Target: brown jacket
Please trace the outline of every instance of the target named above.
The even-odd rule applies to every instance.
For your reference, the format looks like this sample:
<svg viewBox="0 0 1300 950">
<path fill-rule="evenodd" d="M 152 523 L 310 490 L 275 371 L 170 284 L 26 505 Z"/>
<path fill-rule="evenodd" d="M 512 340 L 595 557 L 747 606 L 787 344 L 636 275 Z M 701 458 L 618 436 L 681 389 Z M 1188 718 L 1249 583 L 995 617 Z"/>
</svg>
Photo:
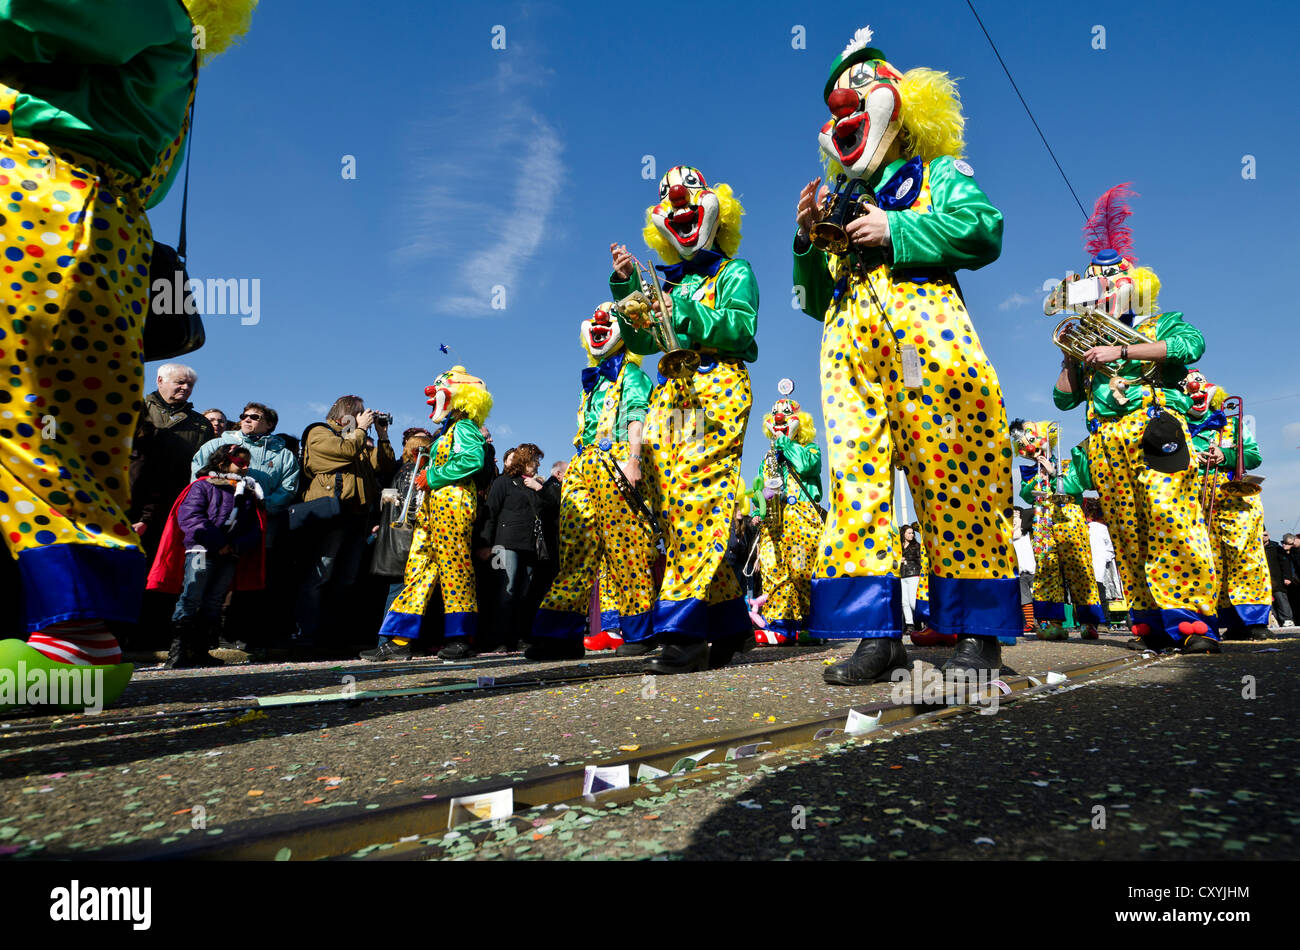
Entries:
<svg viewBox="0 0 1300 950">
<path fill-rule="evenodd" d="M 304 480 L 307 486 L 304 493 L 304 501 L 311 501 L 334 494 L 335 474 L 342 473 L 341 498 L 345 509 L 363 513 L 378 504 L 379 490 L 376 474 L 386 475 L 399 467 L 389 440 L 379 441 L 374 449 L 368 452 L 364 448 L 366 430 L 355 428 L 345 437 L 339 423 L 330 421 L 310 429 L 304 449 Z"/>
</svg>

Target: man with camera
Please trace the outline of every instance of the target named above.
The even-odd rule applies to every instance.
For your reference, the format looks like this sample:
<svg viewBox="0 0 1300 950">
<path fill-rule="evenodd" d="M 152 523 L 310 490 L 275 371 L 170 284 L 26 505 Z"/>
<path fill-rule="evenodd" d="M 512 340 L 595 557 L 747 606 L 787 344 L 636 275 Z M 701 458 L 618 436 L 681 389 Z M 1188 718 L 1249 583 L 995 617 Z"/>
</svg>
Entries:
<svg viewBox="0 0 1300 950">
<path fill-rule="evenodd" d="M 345 588 L 355 580 L 368 535 L 376 521 L 380 495 L 378 479 L 399 467 L 387 435 L 392 416 L 366 409 L 360 396 L 346 395 L 335 401 L 325 422 L 309 425 L 302 438 L 302 479 L 304 504 L 331 497 L 338 498 L 338 513 L 302 531 L 315 532 L 306 543 L 308 570 L 299 593 L 296 610 L 297 630 L 291 641 L 294 648 L 315 648 L 321 628 L 321 604 L 326 584 Z M 366 449 L 367 431 L 373 424 L 378 442 L 371 450 Z"/>
</svg>

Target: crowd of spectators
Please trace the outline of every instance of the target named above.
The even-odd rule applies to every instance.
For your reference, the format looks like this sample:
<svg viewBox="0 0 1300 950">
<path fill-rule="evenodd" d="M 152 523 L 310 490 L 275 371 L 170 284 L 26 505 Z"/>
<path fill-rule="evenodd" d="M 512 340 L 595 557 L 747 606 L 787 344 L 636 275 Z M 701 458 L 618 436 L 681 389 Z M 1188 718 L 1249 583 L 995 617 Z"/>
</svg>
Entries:
<svg viewBox="0 0 1300 950">
<path fill-rule="evenodd" d="M 152 566 L 140 623 L 114 631 L 135 650 L 170 646 L 169 667 L 209 665 L 211 648 L 241 649 L 256 655 L 285 651 L 292 659 L 346 655 L 375 632 L 402 585 L 401 568 L 414 526 L 415 507 L 407 504 L 419 454 L 434 445 L 434 434 L 423 428 L 406 429 L 396 453 L 389 437 L 390 419 L 367 408 L 359 395 L 340 396 L 321 421 L 309 425 L 300 438 L 277 433 L 277 411 L 261 402 L 246 402 L 234 423 L 218 407 L 199 414 L 191 402 L 198 377 L 189 366 L 169 362 L 158 369 L 156 391 L 147 395 L 131 457 L 132 517 Z M 487 428 L 485 464 L 475 479 L 481 501 L 474 536 L 482 631 L 478 649 L 516 648 L 557 571 L 560 495 L 567 462 L 556 462 L 545 479 L 537 474 L 544 453 L 529 442 L 508 451 L 501 473 Z M 240 584 L 236 568 L 257 550 L 259 583 Z M 398 558 L 374 555 L 381 526 L 401 528 L 385 550 Z"/>
</svg>

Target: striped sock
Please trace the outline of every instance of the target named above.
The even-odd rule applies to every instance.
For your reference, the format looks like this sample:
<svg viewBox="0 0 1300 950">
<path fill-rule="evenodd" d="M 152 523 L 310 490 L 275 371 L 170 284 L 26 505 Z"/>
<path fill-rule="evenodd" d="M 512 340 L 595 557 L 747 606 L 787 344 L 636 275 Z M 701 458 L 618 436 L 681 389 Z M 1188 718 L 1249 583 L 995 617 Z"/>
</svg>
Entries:
<svg viewBox="0 0 1300 950">
<path fill-rule="evenodd" d="M 1033 603 L 1022 604 L 1022 613 L 1024 620 L 1024 632 L 1032 632 L 1035 628 L 1035 623 L 1033 609 Z"/>
<path fill-rule="evenodd" d="M 101 620 L 79 620 L 54 624 L 44 630 L 31 634 L 27 644 L 52 660 L 75 665 L 115 665 L 121 662 L 121 651 L 118 641 Z"/>
</svg>

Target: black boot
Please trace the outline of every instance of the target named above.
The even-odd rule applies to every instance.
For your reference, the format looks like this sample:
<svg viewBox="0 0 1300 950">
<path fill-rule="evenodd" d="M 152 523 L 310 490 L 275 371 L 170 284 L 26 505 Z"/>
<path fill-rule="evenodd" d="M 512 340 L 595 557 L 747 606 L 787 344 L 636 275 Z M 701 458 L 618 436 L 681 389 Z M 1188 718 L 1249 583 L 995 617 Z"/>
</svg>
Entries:
<svg viewBox="0 0 1300 950">
<path fill-rule="evenodd" d="M 823 670 L 823 679 L 827 684 L 852 686 L 888 681 L 895 669 L 909 669 L 907 653 L 901 639 L 889 638 L 864 638 L 860 642 L 854 654 L 846 659 Z"/>
<path fill-rule="evenodd" d="M 529 660 L 540 661 L 550 661 L 580 659 L 585 658 L 585 649 L 581 639 L 574 641 L 566 638 L 546 637 L 539 637 L 530 644 L 524 651 L 524 657 Z"/>
<path fill-rule="evenodd" d="M 986 672 L 990 678 L 995 678 L 1001 673 L 1001 647 L 997 637 L 959 635 L 958 642 L 953 654 L 942 667 L 942 673 L 971 671 L 975 673 Z"/>
<path fill-rule="evenodd" d="M 659 638 L 655 635 L 639 641 L 631 642 L 626 641 L 615 650 L 615 655 L 624 657 L 633 656 L 641 656 L 651 652 L 660 646 Z"/>
<path fill-rule="evenodd" d="M 1219 642 L 1211 638 L 1195 634 L 1191 634 L 1184 637 L 1181 645 L 1184 653 L 1191 654 L 1218 654 L 1222 651 Z"/>
<path fill-rule="evenodd" d="M 379 662 L 403 660 L 413 659 L 413 652 L 409 642 L 405 645 L 399 646 L 393 643 L 391 638 L 385 638 L 377 648 L 359 653 L 360 659 L 372 662 Z"/>
<path fill-rule="evenodd" d="M 165 669 L 180 669 L 224 666 L 223 662 L 209 656 L 207 644 L 207 624 L 203 623 L 202 618 L 185 618 L 173 622 L 173 638 L 170 646 L 168 658 L 164 665 Z"/>
<path fill-rule="evenodd" d="M 1266 640 L 1270 638 L 1269 631 L 1266 624 L 1254 624 L 1247 627 L 1248 640 Z"/>
<path fill-rule="evenodd" d="M 655 674 L 671 674 L 695 672 L 707 670 L 710 665 L 710 645 L 707 641 L 681 638 L 674 642 L 665 642 L 662 654 L 649 660 L 645 668 L 645 672 Z"/>
<path fill-rule="evenodd" d="M 460 661 L 469 659 L 477 655 L 466 638 L 449 638 L 437 654 L 438 658 L 447 661 Z"/>
<path fill-rule="evenodd" d="M 738 652 L 743 652 L 746 647 L 746 640 L 751 648 L 754 644 L 753 634 L 747 631 L 743 633 L 717 640 L 710 644 L 708 669 L 717 669 L 727 666 Z"/>
</svg>

